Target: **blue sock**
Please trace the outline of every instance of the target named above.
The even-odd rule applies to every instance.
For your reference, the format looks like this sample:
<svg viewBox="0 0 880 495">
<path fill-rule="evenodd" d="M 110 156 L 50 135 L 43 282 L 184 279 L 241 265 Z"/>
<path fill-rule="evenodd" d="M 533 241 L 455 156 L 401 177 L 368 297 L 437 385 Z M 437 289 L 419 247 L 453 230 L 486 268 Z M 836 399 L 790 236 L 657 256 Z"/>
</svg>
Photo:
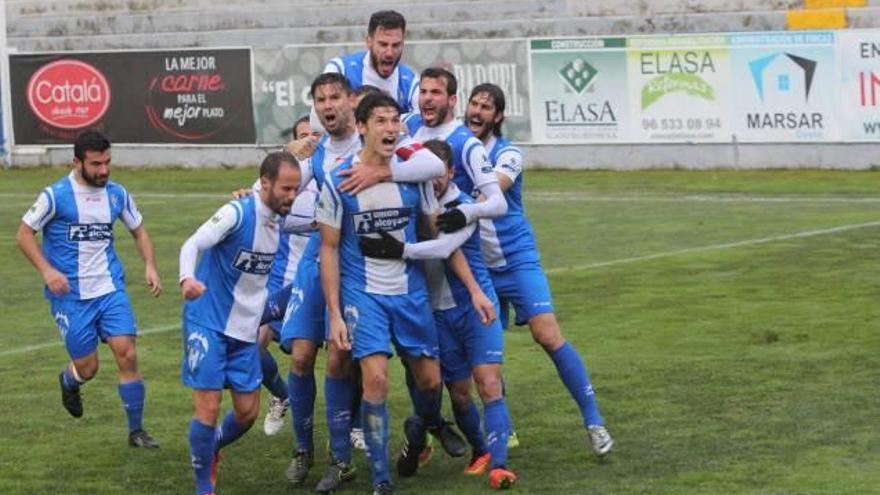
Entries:
<svg viewBox="0 0 880 495">
<path fill-rule="evenodd" d="M 501 379 L 502 391 L 502 396 L 505 400 L 506 402 L 507 395 L 506 388 L 506 384 L 504 380 L 503 375 Z M 514 431 L 514 427 L 512 423 L 512 419 L 509 418 L 510 427 L 510 433 L 512 434 Z M 509 417 L 509 413 L 508 416 Z"/>
<path fill-rule="evenodd" d="M 390 482 L 388 451 L 389 431 L 387 406 L 385 401 L 378 404 L 374 404 L 365 399 L 361 402 L 361 413 L 363 422 L 365 441 L 372 474 L 372 480 L 374 486 L 382 482 Z"/>
<path fill-rule="evenodd" d="M 244 424 L 240 424 L 235 421 L 235 415 L 233 411 L 228 412 L 220 426 L 215 431 L 216 439 L 215 452 L 239 439 L 243 435 L 251 428 L 252 423 Z"/>
<path fill-rule="evenodd" d="M 85 382 L 78 379 L 74 376 L 71 370 L 71 366 L 67 365 L 63 371 L 62 376 L 62 386 L 67 390 L 73 392 L 79 390 L 80 386 L 85 383 Z"/>
<path fill-rule="evenodd" d="M 579 407 L 585 427 L 592 425 L 605 425 L 599 412 L 593 389 L 584 364 L 580 356 L 570 343 L 566 343 L 554 352 L 551 357 L 557 369 L 558 374 Z"/>
<path fill-rule="evenodd" d="M 260 354 L 261 365 L 263 378 L 262 383 L 273 396 L 283 401 L 288 399 L 288 391 L 287 386 L 279 374 L 277 364 L 274 358 L 268 350 L 261 349 Z"/>
<path fill-rule="evenodd" d="M 442 386 L 435 393 L 431 393 L 420 390 L 417 386 L 415 379 L 412 375 L 409 366 L 405 366 L 406 385 L 412 402 L 415 415 L 420 418 L 427 428 L 435 428 L 441 426 L 445 421 L 441 414 L 442 400 Z"/>
<path fill-rule="evenodd" d="M 487 451 L 486 444 L 480 422 L 480 414 L 475 402 L 472 400 L 461 410 L 453 403 L 453 410 L 456 422 L 459 428 L 465 435 L 473 450 L 474 455 L 478 456 L 483 454 Z"/>
<path fill-rule="evenodd" d="M 510 415 L 504 397 L 484 404 L 484 421 L 487 434 L 487 441 L 488 449 L 492 457 L 491 468 L 506 467 L 508 448 L 508 439 L 511 428 Z"/>
<path fill-rule="evenodd" d="M 142 422 L 145 397 L 145 385 L 142 379 L 137 381 L 126 383 L 120 383 L 118 386 L 118 392 L 123 404 L 127 416 L 129 431 L 132 432 L 138 430 L 142 430 Z"/>
<path fill-rule="evenodd" d="M 190 422 L 189 439 L 192 465 L 194 473 L 196 486 L 196 495 L 201 495 L 211 493 L 215 490 L 211 482 L 211 472 L 214 454 L 215 454 L 215 427 L 213 426 L 204 424 L 194 418 Z"/>
<path fill-rule="evenodd" d="M 325 376 L 324 394 L 326 399 L 326 414 L 330 440 L 330 449 L 334 459 L 349 464 L 351 463 L 351 443 L 350 438 L 352 413 L 351 409 L 352 405 L 354 386 L 349 379 L 339 379 Z"/>
<path fill-rule="evenodd" d="M 288 375 L 288 388 L 290 401 L 292 425 L 296 436 L 298 450 L 313 451 L 313 423 L 314 405 L 316 394 L 316 384 L 314 375 L 312 374 L 300 377 L 291 372 Z"/>
</svg>

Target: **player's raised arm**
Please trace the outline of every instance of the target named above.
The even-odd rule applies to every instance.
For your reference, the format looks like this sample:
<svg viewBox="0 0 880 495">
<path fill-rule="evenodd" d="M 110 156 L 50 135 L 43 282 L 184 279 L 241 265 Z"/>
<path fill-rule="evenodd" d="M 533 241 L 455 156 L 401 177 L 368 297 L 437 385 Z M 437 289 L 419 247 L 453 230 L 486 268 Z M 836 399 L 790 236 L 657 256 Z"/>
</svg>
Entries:
<svg viewBox="0 0 880 495">
<path fill-rule="evenodd" d="M 192 235 L 182 246 L 179 258 L 179 282 L 184 298 L 188 299 L 195 299 L 202 295 L 207 289 L 203 283 L 195 278 L 195 267 L 199 253 L 214 246 L 240 225 L 241 221 L 241 211 L 236 202 L 232 202 L 225 205 L 221 208 Z"/>
<path fill-rule="evenodd" d="M 395 151 L 397 159 L 392 161 L 390 167 L 354 167 L 340 171 L 339 175 L 348 177 L 340 186 L 340 190 L 351 194 L 355 194 L 380 182 L 425 182 L 441 176 L 445 173 L 445 166 L 439 158 L 420 144 L 407 138 Z"/>
</svg>

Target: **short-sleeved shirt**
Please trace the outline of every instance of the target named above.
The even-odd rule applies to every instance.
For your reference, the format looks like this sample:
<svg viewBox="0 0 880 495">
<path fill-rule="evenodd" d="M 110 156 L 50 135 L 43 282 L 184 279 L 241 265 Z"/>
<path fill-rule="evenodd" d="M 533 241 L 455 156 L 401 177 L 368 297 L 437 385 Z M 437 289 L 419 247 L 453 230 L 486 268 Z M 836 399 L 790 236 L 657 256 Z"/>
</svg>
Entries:
<svg viewBox="0 0 880 495">
<path fill-rule="evenodd" d="M 115 251 L 113 225 L 117 218 L 130 230 L 136 230 L 141 225 L 143 218 L 130 194 L 122 185 L 111 181 L 103 187 L 94 187 L 77 183 L 73 172 L 64 177 L 42 191 L 33 205 L 21 220 L 35 231 L 43 231 L 42 252 L 47 261 L 68 279 L 70 290 L 66 295 L 57 296 L 45 289 L 46 298 L 79 300 L 92 299 L 125 288 L 124 269 Z"/>
<path fill-rule="evenodd" d="M 445 140 L 453 150 L 453 163 L 455 170 L 453 180 L 461 191 L 469 195 L 474 195 L 474 190 L 491 183 L 498 183 L 494 173 L 485 148 L 468 127 L 456 120 L 434 127 L 425 126 L 420 115 L 413 115 L 406 118 L 405 123 L 409 134 L 415 141 L 424 142 L 433 139 Z"/>
<path fill-rule="evenodd" d="M 508 205 L 508 211 L 504 216 L 493 219 L 481 219 L 480 224 L 483 255 L 487 265 L 491 268 L 511 267 L 524 263 L 534 263 L 539 261 L 540 257 L 532 228 L 525 214 L 522 195 L 523 183 L 522 167 L 523 160 L 521 151 L 506 139 L 493 137 L 487 146 L 490 160 L 494 167 L 495 172 L 506 175 L 513 183 L 504 194 Z"/>
<path fill-rule="evenodd" d="M 418 112 L 419 77 L 412 68 L 400 63 L 387 78 L 380 76 L 370 63 L 370 54 L 366 50 L 349 54 L 331 59 L 324 69 L 325 73 L 330 72 L 339 73 L 345 76 L 352 88 L 356 90 L 365 85 L 375 86 L 396 100 L 401 107 L 401 113 Z"/>
<path fill-rule="evenodd" d="M 420 215 L 431 215 L 437 212 L 437 202 L 431 182 L 417 183 L 403 183 L 383 182 L 370 187 L 354 195 L 340 192 L 338 188 L 344 178 L 338 175 L 339 171 L 351 168 L 358 159 L 356 155 L 327 174 L 321 193 L 316 216 L 318 222 L 340 230 L 340 272 L 342 285 L 374 294 L 389 295 L 399 295 L 427 289 L 424 275 L 417 263 L 407 260 L 367 258 L 363 256 L 359 246 L 359 236 L 379 237 L 378 231 L 387 232 L 402 242 L 417 242 L 417 220 Z"/>
</svg>

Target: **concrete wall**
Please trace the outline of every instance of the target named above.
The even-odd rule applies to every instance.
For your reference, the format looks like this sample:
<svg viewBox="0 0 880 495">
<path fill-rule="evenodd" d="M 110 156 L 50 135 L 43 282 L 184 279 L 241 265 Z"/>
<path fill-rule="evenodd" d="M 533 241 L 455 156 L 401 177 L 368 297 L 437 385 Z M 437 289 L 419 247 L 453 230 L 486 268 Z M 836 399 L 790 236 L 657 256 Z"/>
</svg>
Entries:
<svg viewBox="0 0 880 495">
<path fill-rule="evenodd" d="M 785 10 L 802 6 L 801 0 L 522 0 L 381 1 L 373 0 L 233 0 L 220 3 L 215 0 L 5 0 L 9 45 L 25 51 L 90 50 L 121 48 L 150 48 L 203 46 L 248 46 L 274 48 L 289 44 L 361 41 L 370 12 L 391 7 L 408 16 L 408 39 L 474 38 L 775 30 L 785 29 Z M 627 169 L 669 167 L 696 168 L 728 167 L 743 168 L 781 167 L 864 168 L 880 167 L 880 144 L 677 144 L 661 145 L 525 146 L 529 166 Z M 119 165 L 239 166 L 256 165 L 265 154 L 259 148 L 177 148 L 116 146 L 113 161 Z M 35 149 L 22 149 L 12 157 L 18 166 L 68 163 L 72 152 L 69 148 Z M 880 27 L 880 0 L 869 0 L 867 7 L 848 11 L 850 27 Z"/>
</svg>

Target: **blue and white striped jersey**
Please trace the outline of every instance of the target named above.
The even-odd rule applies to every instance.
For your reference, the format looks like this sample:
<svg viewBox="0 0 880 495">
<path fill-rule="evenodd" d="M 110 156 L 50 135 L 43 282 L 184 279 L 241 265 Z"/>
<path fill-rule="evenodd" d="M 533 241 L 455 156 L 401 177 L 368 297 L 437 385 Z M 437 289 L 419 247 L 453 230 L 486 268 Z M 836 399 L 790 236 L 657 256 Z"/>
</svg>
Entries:
<svg viewBox="0 0 880 495">
<path fill-rule="evenodd" d="M 113 224 L 118 217 L 129 230 L 136 230 L 142 224 L 142 217 L 128 191 L 121 185 L 111 181 L 104 187 L 94 187 L 77 183 L 73 172 L 64 177 L 42 191 L 34 204 L 23 217 L 22 221 L 34 230 L 43 232 L 42 250 L 45 258 L 52 266 L 67 277 L 71 291 L 60 297 L 45 290 L 46 298 L 78 300 L 92 299 L 125 288 L 123 267 L 115 251 Z"/>
<path fill-rule="evenodd" d="M 507 215 L 493 219 L 480 219 L 480 225 L 483 255 L 486 263 L 491 269 L 517 265 L 526 262 L 538 262 L 540 258 L 533 231 L 525 215 L 522 199 L 523 178 L 522 173 L 523 160 L 521 151 L 506 139 L 493 137 L 488 144 L 489 158 L 496 172 L 504 174 L 512 180 L 513 184 L 504 194 L 508 207 Z"/>
<path fill-rule="evenodd" d="M 489 183 L 497 183 L 497 179 L 494 174 L 484 146 L 462 122 L 454 120 L 436 127 L 428 127 L 424 125 L 420 115 L 411 115 L 406 118 L 405 123 L 409 134 L 415 141 L 424 142 L 433 139 L 445 140 L 453 150 L 453 163 L 455 167 L 455 174 L 453 180 L 462 192 L 469 195 L 473 195 L 475 190 Z"/>
<path fill-rule="evenodd" d="M 279 235 L 279 245 L 269 278 L 269 292 L 271 293 L 291 283 L 295 277 L 298 265 L 303 255 L 307 243 L 314 233 L 314 229 L 306 227 L 314 222 L 318 191 L 316 183 L 313 179 L 303 191 L 298 194 L 293 203 L 290 213 L 282 219 L 282 226 Z"/>
<path fill-rule="evenodd" d="M 401 113 L 418 112 L 419 77 L 411 68 L 403 64 L 399 64 L 388 78 L 381 77 L 371 65 L 369 52 L 365 50 L 334 58 L 325 66 L 324 73 L 331 72 L 343 74 L 355 90 L 367 85 L 375 86 L 396 100 L 401 107 Z"/>
<path fill-rule="evenodd" d="M 470 294 L 467 288 L 450 268 L 446 260 L 426 260 L 425 265 L 431 294 L 432 306 L 433 310 L 444 310 L 467 305 L 472 303 Z M 480 234 L 476 224 L 471 224 L 465 227 L 471 232 L 466 241 L 459 247 L 467 260 L 468 264 L 475 279 L 486 294 L 494 293 L 494 288 L 491 277 L 482 257 L 481 249 Z M 466 203 L 472 203 L 473 199 L 460 191 L 454 183 L 450 183 L 447 190 L 439 199 L 440 209 L 448 209 L 454 207 L 455 202 Z"/>
<path fill-rule="evenodd" d="M 268 280 L 279 243 L 278 216 L 261 201 L 256 194 L 227 203 L 196 232 L 195 236 L 204 235 L 220 241 L 204 250 L 195 270 L 195 278 L 206 285 L 207 291 L 200 297 L 186 302 L 184 306 L 184 320 L 245 342 L 253 342 L 257 340 L 259 322 L 268 294 Z"/>
<path fill-rule="evenodd" d="M 431 182 L 417 183 L 402 183 L 384 182 L 365 189 L 354 196 L 339 191 L 338 187 L 344 178 L 338 175 L 339 171 L 350 168 L 358 162 L 357 155 L 327 173 L 317 210 L 317 221 L 341 230 L 340 253 L 341 284 L 374 294 L 401 295 L 427 289 L 422 269 L 414 261 L 365 258 L 359 248 L 359 236 L 379 237 L 378 231 L 386 231 L 402 242 L 417 242 L 417 220 L 420 215 L 429 215 L 437 213 L 437 202 Z M 396 155 L 391 160 L 399 160 Z"/>
</svg>

